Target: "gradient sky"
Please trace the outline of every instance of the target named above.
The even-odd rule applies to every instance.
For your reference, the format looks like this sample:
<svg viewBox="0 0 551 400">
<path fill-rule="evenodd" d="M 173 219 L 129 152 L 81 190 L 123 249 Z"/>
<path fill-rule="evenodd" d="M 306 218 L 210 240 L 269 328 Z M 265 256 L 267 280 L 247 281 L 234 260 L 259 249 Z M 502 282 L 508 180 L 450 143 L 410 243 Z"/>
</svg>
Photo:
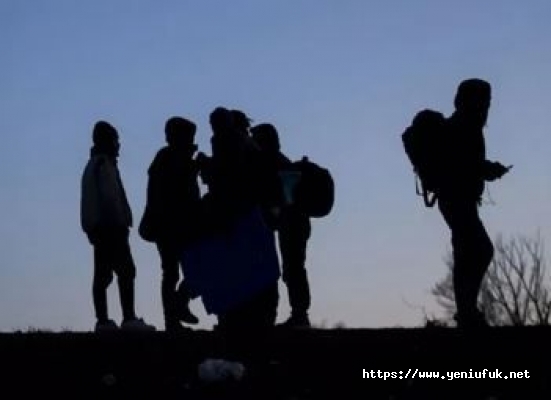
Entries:
<svg viewBox="0 0 551 400">
<path fill-rule="evenodd" d="M 545 0 L 440 1 L 290 0 L 84 1 L 3 0 L 0 4 L 0 135 L 0 332 L 28 328 L 90 330 L 95 322 L 91 300 L 92 249 L 79 226 L 80 177 L 89 154 L 92 125 L 99 119 L 109 120 L 120 132 L 122 148 L 119 165 L 136 221 L 141 217 L 145 200 L 147 166 L 163 143 L 164 120 L 173 115 L 182 115 L 198 123 L 198 145 L 210 153 L 208 115 L 218 105 L 245 110 L 257 122 L 272 122 L 279 130 L 284 151 L 294 160 L 304 155 L 332 170 L 336 183 L 336 205 L 331 216 L 314 221 L 307 262 L 313 298 L 312 321 L 332 326 L 340 321 L 350 327 L 419 326 L 425 312 L 440 315 L 429 288 L 446 274 L 443 258 L 449 246 L 449 233 L 437 210 L 425 209 L 421 199 L 415 196 L 413 176 L 399 137 L 417 110 L 430 106 L 449 115 L 456 86 L 463 78 L 478 77 L 491 81 L 494 91 L 487 132 L 488 157 L 515 166 L 507 177 L 489 186 L 495 205 L 482 207 L 481 213 L 491 235 L 533 234 L 539 229 L 545 242 L 551 240 L 551 117 L 551 2 Z M 130 238 L 137 267 L 136 300 L 138 314 L 162 329 L 159 259 L 154 246 L 141 240 L 134 229 Z M 111 316 L 120 321 L 118 294 L 115 284 L 110 290 Z M 206 315 L 199 300 L 191 304 L 208 329 L 216 319 Z M 281 290 L 280 320 L 288 315 L 286 291 Z"/>
</svg>

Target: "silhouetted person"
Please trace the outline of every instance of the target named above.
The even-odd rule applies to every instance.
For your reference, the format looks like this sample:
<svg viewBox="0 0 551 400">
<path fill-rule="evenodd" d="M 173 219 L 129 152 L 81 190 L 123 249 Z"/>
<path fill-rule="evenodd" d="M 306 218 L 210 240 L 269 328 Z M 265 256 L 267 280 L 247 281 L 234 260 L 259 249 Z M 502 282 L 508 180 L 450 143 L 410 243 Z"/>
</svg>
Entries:
<svg viewBox="0 0 551 400">
<path fill-rule="evenodd" d="M 93 145 L 90 158 L 83 172 L 81 190 L 81 225 L 94 249 L 93 299 L 97 321 L 95 331 L 113 330 L 118 329 L 117 324 L 108 317 L 107 290 L 113 278 L 113 272 L 117 275 L 123 318 L 121 326 L 123 329 L 144 330 L 155 330 L 153 326 L 147 324 L 140 318 L 136 317 L 134 305 L 134 282 L 136 271 L 129 244 L 129 230 L 132 225 L 132 213 L 122 183 L 117 165 L 120 147 L 118 134 L 115 128 L 105 121 L 98 121 L 93 128 Z"/>
<path fill-rule="evenodd" d="M 260 151 L 248 134 L 247 130 L 248 118 L 243 114 L 243 119 L 235 121 L 235 112 L 220 107 L 211 112 L 210 119 L 213 135 L 211 139 L 212 151 L 212 157 L 203 163 L 205 169 L 203 178 L 208 186 L 208 193 L 209 213 L 217 220 L 213 223 L 219 229 L 224 230 L 238 222 L 240 218 L 246 217 L 257 207 L 261 206 L 263 199 L 267 197 L 265 192 L 267 176 L 265 166 L 261 161 Z M 218 315 L 219 327 L 222 331 L 237 333 L 252 329 L 265 329 L 275 325 L 278 300 L 277 279 L 274 282 L 248 300 L 242 303 L 225 313 Z"/>
<path fill-rule="evenodd" d="M 237 216 L 241 215 L 244 211 L 249 210 L 259 203 L 264 195 L 263 169 L 260 158 L 260 152 L 253 140 L 249 136 L 246 124 L 248 119 L 242 112 L 228 110 L 219 106 L 210 114 L 210 122 L 213 134 L 211 138 L 212 157 L 202 156 L 201 173 L 203 180 L 208 187 L 208 198 L 212 203 L 220 223 L 224 222 L 228 223 Z M 242 116 L 236 124 L 234 116 L 240 112 Z"/>
<path fill-rule="evenodd" d="M 283 203 L 276 192 L 275 203 L 282 205 L 275 226 L 277 225 L 280 252 L 282 263 L 282 277 L 287 287 L 289 301 L 291 309 L 291 315 L 282 325 L 288 327 L 310 327 L 308 312 L 311 300 L 309 285 L 305 265 L 306 259 L 307 243 L 311 233 L 311 225 L 309 217 L 296 202 Z M 271 169 L 277 173 L 293 172 L 293 164 L 280 150 L 280 144 L 278 132 L 272 124 L 260 124 L 251 129 L 252 137 L 262 150 L 265 159 L 269 164 Z"/>
<path fill-rule="evenodd" d="M 233 121 L 233 129 L 234 129 L 245 138 L 250 136 L 249 130 L 251 126 L 252 121 L 243 111 L 234 109 L 235 110 L 230 110 L 231 117 Z"/>
<path fill-rule="evenodd" d="M 153 234 L 161 260 L 162 276 L 161 291 L 166 331 L 179 331 L 183 329 L 180 321 L 190 324 L 198 323 L 197 317 L 192 314 L 189 308 L 191 296 L 184 280 L 178 285 L 180 278 L 179 268 L 182 248 L 195 237 L 198 225 L 198 215 L 200 196 L 197 167 L 193 157 L 197 147 L 194 143 L 196 124 L 186 119 L 172 116 L 165 124 L 165 137 L 168 145 L 159 150 L 148 170 L 149 177 L 147 195 L 148 223 L 152 226 Z"/>
<path fill-rule="evenodd" d="M 246 151 L 245 156 L 248 163 L 254 166 L 249 173 L 249 179 L 254 185 L 254 190 L 256 193 L 256 199 L 263 208 L 265 220 L 270 226 L 276 223 L 275 219 L 278 213 L 283 198 L 279 175 L 279 171 L 270 159 L 266 157 L 259 145 L 251 136 L 251 120 L 242 110 L 230 110 L 233 126 L 240 138 L 245 144 Z"/>
<path fill-rule="evenodd" d="M 484 189 L 484 181 L 492 181 L 503 176 L 509 170 L 501 164 L 486 160 L 486 154 L 483 130 L 487 120 L 491 99 L 491 87 L 488 82 L 478 79 L 464 80 L 459 86 L 455 98 L 455 112 L 447 119 L 445 169 L 445 176 L 438 193 L 439 209 L 451 231 L 454 263 L 453 272 L 453 284 L 457 309 L 456 320 L 459 327 L 477 327 L 486 325 L 483 313 L 477 309 L 477 300 L 482 280 L 492 260 L 494 249 L 490 239 L 479 216 L 478 209 Z"/>
</svg>

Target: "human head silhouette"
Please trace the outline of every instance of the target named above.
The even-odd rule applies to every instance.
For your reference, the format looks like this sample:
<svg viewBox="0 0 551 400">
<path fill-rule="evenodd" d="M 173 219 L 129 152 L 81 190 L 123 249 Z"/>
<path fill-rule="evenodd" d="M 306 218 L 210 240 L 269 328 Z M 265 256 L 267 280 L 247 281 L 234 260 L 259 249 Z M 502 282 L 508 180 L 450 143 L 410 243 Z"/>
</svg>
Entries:
<svg viewBox="0 0 551 400">
<path fill-rule="evenodd" d="M 279 137 L 278 133 L 276 129 L 272 124 L 266 123 L 262 123 L 251 128 L 252 137 L 259 147 L 263 151 L 270 153 L 276 153 L 280 151 L 280 146 Z"/>
<path fill-rule="evenodd" d="M 196 149 L 194 141 L 196 130 L 196 124 L 184 118 L 175 116 L 167 119 L 165 126 L 165 135 L 166 141 L 170 146 L 174 147 L 190 149 Z"/>
<path fill-rule="evenodd" d="M 233 117 L 230 111 L 223 107 L 218 107 L 214 109 L 210 115 L 209 119 L 214 136 L 215 135 L 223 134 L 233 129 Z"/>
<path fill-rule="evenodd" d="M 474 123 L 483 127 L 486 123 L 491 101 L 491 86 L 487 81 L 476 78 L 472 78 L 462 81 L 459 85 L 455 97 L 454 104 L 457 111 L 459 113 Z"/>
<path fill-rule="evenodd" d="M 231 115 L 232 115 L 234 127 L 241 131 L 243 131 L 247 132 L 251 125 L 251 121 L 252 121 L 243 111 L 234 109 L 230 111 Z"/>
<path fill-rule="evenodd" d="M 119 143 L 119 138 L 117 130 L 110 124 L 106 121 L 100 120 L 94 125 L 92 137 L 94 146 L 98 151 L 109 155 L 115 157 L 119 155 L 120 144 Z"/>
</svg>

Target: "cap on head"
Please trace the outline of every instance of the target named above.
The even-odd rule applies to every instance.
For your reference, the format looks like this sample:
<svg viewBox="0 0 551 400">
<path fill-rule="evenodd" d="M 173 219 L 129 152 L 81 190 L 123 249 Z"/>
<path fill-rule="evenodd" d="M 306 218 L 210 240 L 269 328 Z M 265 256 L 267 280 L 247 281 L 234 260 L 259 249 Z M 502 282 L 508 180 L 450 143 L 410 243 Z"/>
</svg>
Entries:
<svg viewBox="0 0 551 400">
<path fill-rule="evenodd" d="M 242 111 L 238 110 L 230 110 L 231 113 L 235 127 L 239 129 L 246 129 L 250 128 L 252 120 Z"/>
<path fill-rule="evenodd" d="M 194 138 L 196 131 L 196 124 L 184 118 L 175 116 L 168 119 L 165 125 L 165 129 L 166 141 L 170 144 L 182 143 L 187 144 L 191 144 L 194 142 Z"/>
<path fill-rule="evenodd" d="M 272 124 L 266 123 L 262 123 L 251 128 L 251 133 L 253 138 L 260 148 L 265 151 L 279 151 L 280 149 L 279 135 L 276 129 Z"/>
<path fill-rule="evenodd" d="M 458 86 L 454 102 L 456 109 L 461 109 L 481 105 L 489 107 L 489 102 L 491 98 L 491 85 L 487 81 L 476 78 L 473 78 L 462 81 Z"/>
<path fill-rule="evenodd" d="M 114 139 L 118 138 L 118 134 L 116 130 L 112 125 L 105 121 L 99 121 L 94 125 L 93 132 L 93 141 L 94 145 L 99 146 L 104 146 L 112 143 Z"/>
</svg>

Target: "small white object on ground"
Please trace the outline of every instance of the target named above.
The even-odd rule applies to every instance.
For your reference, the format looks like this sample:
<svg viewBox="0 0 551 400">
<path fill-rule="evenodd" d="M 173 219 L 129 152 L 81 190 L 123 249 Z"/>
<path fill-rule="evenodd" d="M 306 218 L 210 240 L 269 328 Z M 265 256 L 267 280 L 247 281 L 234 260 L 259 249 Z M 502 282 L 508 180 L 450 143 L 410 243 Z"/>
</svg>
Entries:
<svg viewBox="0 0 551 400">
<path fill-rule="evenodd" d="M 240 381 L 244 376 L 245 372 L 245 368 L 243 364 L 222 359 L 205 359 L 198 367 L 198 376 L 201 381 L 207 383 L 219 383 L 231 381 Z"/>
<path fill-rule="evenodd" d="M 112 386 L 116 384 L 116 378 L 113 374 L 109 373 L 107 374 L 105 374 L 102 378 L 102 383 L 107 386 Z"/>
</svg>

